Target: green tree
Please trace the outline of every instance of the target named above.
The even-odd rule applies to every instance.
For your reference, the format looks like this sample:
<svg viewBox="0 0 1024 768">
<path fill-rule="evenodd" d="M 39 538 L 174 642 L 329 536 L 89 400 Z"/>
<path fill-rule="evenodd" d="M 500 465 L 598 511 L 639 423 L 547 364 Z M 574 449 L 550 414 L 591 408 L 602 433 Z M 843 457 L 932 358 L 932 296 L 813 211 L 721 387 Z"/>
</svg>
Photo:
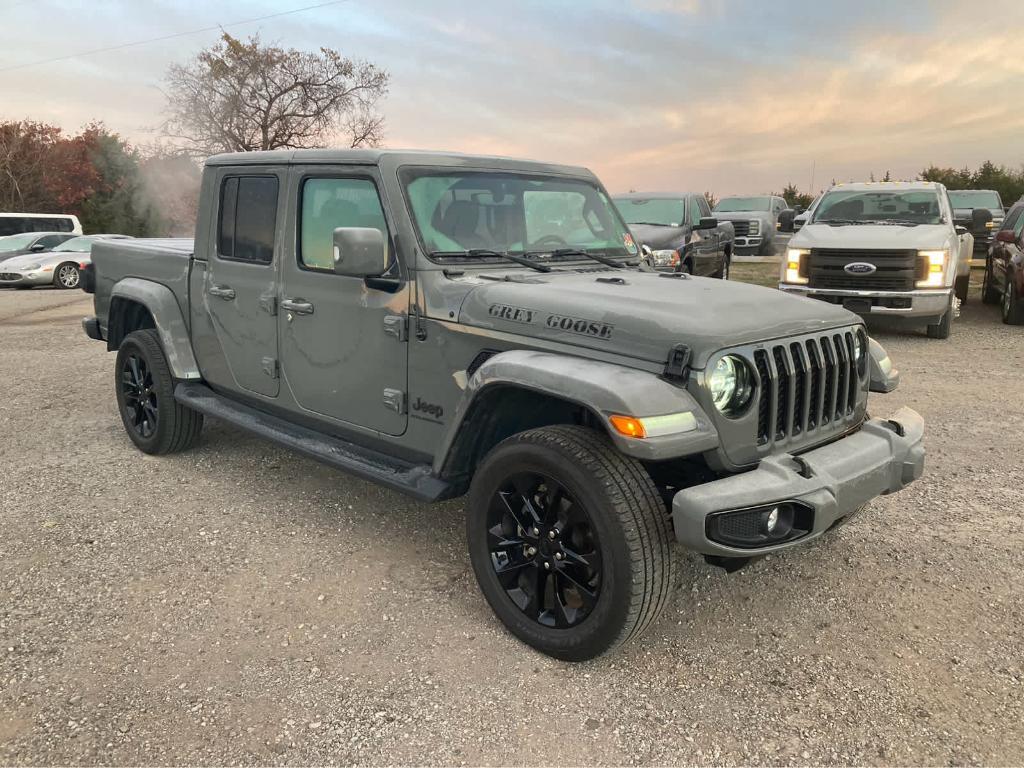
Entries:
<svg viewBox="0 0 1024 768">
<path fill-rule="evenodd" d="M 109 131 L 99 122 L 86 127 L 82 134 L 92 164 L 98 173 L 99 181 L 95 190 L 82 204 L 80 217 L 84 228 L 93 233 L 113 233 L 147 237 L 159 227 L 159 221 L 155 211 L 146 199 L 140 174 L 138 152 L 119 136 Z"/>
<path fill-rule="evenodd" d="M 801 206 L 806 209 L 813 201 L 813 195 L 799 191 L 795 184 L 789 182 L 783 190 L 781 195 L 792 209 Z"/>
</svg>

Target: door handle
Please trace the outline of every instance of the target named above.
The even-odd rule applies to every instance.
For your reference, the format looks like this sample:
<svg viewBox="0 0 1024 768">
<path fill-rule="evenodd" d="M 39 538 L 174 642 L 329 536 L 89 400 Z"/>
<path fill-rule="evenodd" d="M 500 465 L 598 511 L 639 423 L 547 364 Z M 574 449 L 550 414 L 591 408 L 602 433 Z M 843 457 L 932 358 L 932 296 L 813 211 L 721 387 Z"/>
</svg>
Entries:
<svg viewBox="0 0 1024 768">
<path fill-rule="evenodd" d="M 236 294 L 234 290 L 228 286 L 220 285 L 211 285 L 208 290 L 208 293 L 213 296 L 226 300 L 233 300 Z"/>
<path fill-rule="evenodd" d="M 297 314 L 313 314 L 314 308 L 312 304 L 300 298 L 280 300 L 280 309 Z"/>
</svg>

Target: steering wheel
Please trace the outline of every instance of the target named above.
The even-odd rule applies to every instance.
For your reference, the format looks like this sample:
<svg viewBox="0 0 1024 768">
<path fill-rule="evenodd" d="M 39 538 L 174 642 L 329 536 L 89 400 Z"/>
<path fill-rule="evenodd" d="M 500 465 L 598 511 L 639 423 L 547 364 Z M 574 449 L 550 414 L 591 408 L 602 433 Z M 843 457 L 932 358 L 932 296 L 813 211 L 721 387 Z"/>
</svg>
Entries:
<svg viewBox="0 0 1024 768">
<path fill-rule="evenodd" d="M 559 236 L 554 234 L 550 234 L 544 236 L 534 243 L 533 247 L 538 250 L 543 250 L 548 244 L 552 245 L 556 248 L 561 247 L 568 247 L 570 243 Z"/>
</svg>

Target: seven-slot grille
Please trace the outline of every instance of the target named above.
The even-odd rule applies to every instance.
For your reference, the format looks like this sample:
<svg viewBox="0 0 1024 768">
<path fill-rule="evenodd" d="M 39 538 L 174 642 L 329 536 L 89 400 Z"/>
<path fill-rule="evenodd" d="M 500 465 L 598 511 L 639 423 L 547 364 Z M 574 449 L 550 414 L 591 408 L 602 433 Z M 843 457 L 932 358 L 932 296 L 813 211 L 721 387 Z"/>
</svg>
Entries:
<svg viewBox="0 0 1024 768">
<path fill-rule="evenodd" d="M 852 290 L 906 291 L 914 289 L 916 280 L 922 277 L 919 273 L 918 254 L 916 250 L 820 249 L 811 249 L 807 267 L 808 285 L 813 288 Z M 851 263 L 869 263 L 877 269 L 870 273 L 849 273 L 844 268 Z"/>
<path fill-rule="evenodd" d="M 750 222 L 747 220 L 736 220 L 732 222 L 735 236 L 739 236 L 744 237 L 748 236 L 750 228 Z"/>
<path fill-rule="evenodd" d="M 855 413 L 858 393 L 861 383 L 854 352 L 855 330 L 847 330 L 802 340 L 782 343 L 754 351 L 754 363 L 759 381 L 757 409 L 757 444 L 762 446 L 783 441 L 801 443 L 804 437 L 820 436 L 846 428 Z"/>
</svg>

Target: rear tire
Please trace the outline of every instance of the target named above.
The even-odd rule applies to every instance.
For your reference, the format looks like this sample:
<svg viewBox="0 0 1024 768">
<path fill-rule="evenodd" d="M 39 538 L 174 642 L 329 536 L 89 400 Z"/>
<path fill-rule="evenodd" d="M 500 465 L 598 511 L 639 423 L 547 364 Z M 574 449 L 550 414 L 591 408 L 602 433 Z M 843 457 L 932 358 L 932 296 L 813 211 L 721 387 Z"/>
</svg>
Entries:
<svg viewBox="0 0 1024 768">
<path fill-rule="evenodd" d="M 641 463 L 618 452 L 604 434 L 579 426 L 555 426 L 526 431 L 504 440 L 485 457 L 472 480 L 467 507 L 467 534 L 472 565 L 482 592 L 499 619 L 520 640 L 547 655 L 570 661 L 590 660 L 632 639 L 652 625 L 669 602 L 675 575 L 670 519 L 657 489 Z"/>
<path fill-rule="evenodd" d="M 1001 299 L 1001 295 L 994 285 L 994 279 L 991 264 L 989 260 L 986 265 L 982 290 L 982 303 L 989 305 L 998 305 Z"/>
<path fill-rule="evenodd" d="M 156 331 L 151 328 L 128 333 L 119 347 L 115 368 L 115 385 L 118 408 L 125 429 L 133 443 L 143 452 L 152 455 L 162 455 L 181 451 L 193 446 L 198 439 L 203 423 L 203 415 L 178 403 L 173 396 L 174 381 Z"/>
<path fill-rule="evenodd" d="M 53 284 L 56 288 L 63 289 L 71 289 L 78 288 L 80 284 L 80 271 L 76 263 L 66 262 L 59 265 L 54 271 Z"/>
<path fill-rule="evenodd" d="M 1017 293 L 1014 276 L 1011 272 L 1006 275 L 1006 283 L 1004 288 L 1001 311 L 1003 322 L 1010 325 L 1024 325 L 1024 301 Z"/>
<path fill-rule="evenodd" d="M 718 279 L 728 280 L 731 263 L 731 254 L 727 252 L 724 254 L 722 266 L 711 276 Z"/>
</svg>

